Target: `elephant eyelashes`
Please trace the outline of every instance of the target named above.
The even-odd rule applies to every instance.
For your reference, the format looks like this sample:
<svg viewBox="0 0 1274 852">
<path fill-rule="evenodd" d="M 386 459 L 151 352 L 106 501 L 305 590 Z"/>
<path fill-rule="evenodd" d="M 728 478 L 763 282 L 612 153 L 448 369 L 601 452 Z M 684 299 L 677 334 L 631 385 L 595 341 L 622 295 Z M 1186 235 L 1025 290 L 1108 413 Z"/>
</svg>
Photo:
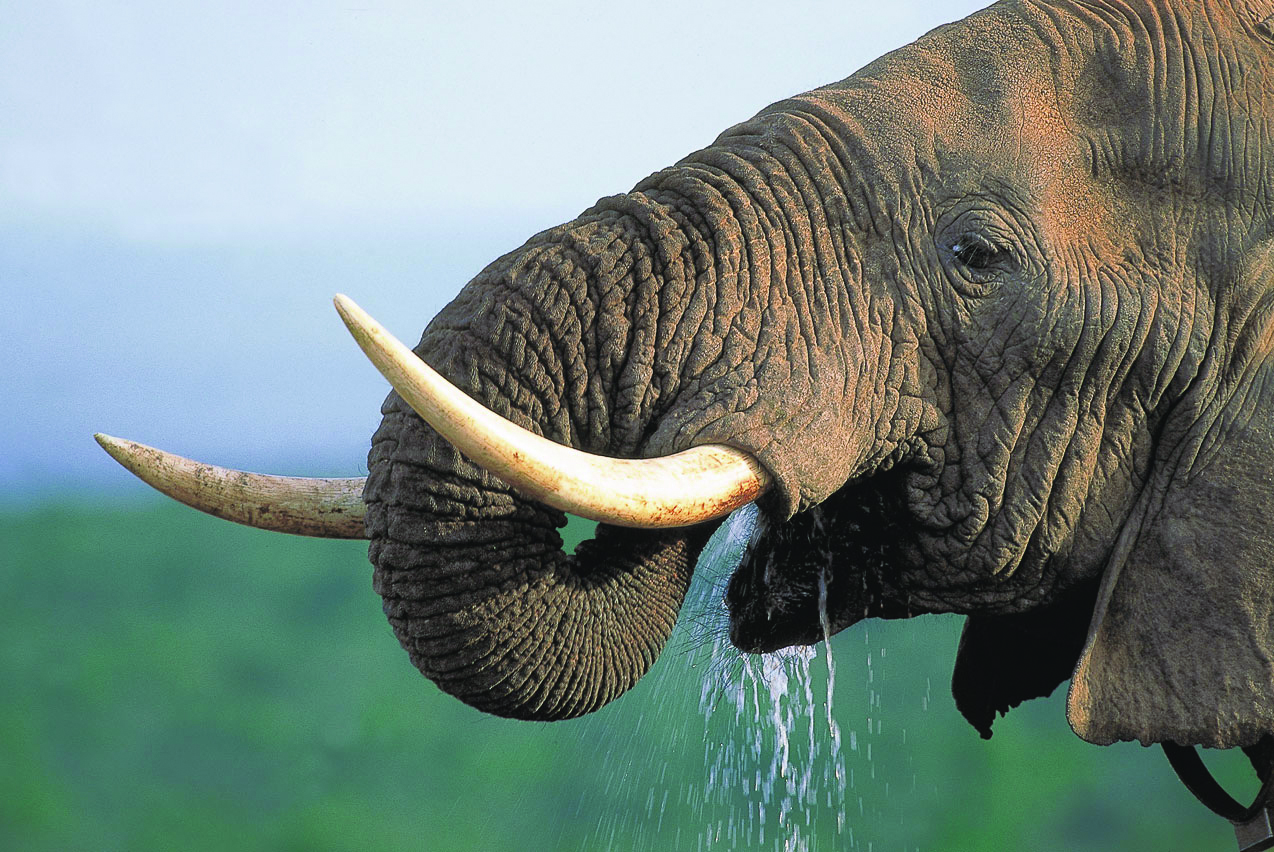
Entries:
<svg viewBox="0 0 1274 852">
<path fill-rule="evenodd" d="M 1011 260 L 1011 252 L 991 242 L 981 235 L 967 234 L 954 243 L 950 249 L 952 255 L 971 279 L 980 283 L 987 281 L 995 274 L 1004 270 Z"/>
<path fill-rule="evenodd" d="M 935 241 L 940 260 L 954 287 L 968 297 L 986 296 L 999 280 L 1018 274 L 1021 270 L 1021 254 L 1011 226 L 1001 216 L 985 211 L 952 215 L 952 220 L 945 224 L 940 223 Z"/>
</svg>

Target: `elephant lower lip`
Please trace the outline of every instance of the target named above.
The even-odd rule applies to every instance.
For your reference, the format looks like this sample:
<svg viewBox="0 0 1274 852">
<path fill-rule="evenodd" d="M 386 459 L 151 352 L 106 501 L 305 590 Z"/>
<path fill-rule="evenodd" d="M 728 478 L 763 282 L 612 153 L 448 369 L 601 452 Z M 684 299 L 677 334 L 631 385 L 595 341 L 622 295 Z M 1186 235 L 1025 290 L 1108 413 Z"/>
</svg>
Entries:
<svg viewBox="0 0 1274 852">
<path fill-rule="evenodd" d="M 744 653 L 759 654 L 771 653 L 788 647 L 813 645 L 825 638 L 821 630 L 812 630 L 795 623 L 778 623 L 767 621 L 760 625 L 732 620 L 730 627 L 730 641 L 733 646 Z"/>
</svg>

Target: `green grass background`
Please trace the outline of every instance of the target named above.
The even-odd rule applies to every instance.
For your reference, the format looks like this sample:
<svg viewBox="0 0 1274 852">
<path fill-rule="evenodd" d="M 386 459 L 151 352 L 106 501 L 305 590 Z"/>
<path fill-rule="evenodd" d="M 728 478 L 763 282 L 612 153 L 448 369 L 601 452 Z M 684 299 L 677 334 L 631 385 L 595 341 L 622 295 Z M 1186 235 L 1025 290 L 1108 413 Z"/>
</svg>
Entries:
<svg viewBox="0 0 1274 852">
<path fill-rule="evenodd" d="M 363 544 L 304 540 L 237 527 L 168 503 L 117 504 L 104 500 L 46 504 L 0 515 L 0 850 L 307 850 L 774 849 L 790 837 L 776 822 L 783 803 L 754 791 L 775 746 L 770 725 L 720 699 L 743 674 L 738 658 L 714 649 L 715 594 L 705 576 L 672 642 L 650 675 L 625 697 L 586 719 L 553 724 L 519 723 L 484 716 L 441 694 L 409 665 L 381 614 Z M 1062 691 L 1001 719 L 991 742 L 982 741 L 955 712 L 948 685 L 960 620 L 927 617 L 903 623 L 860 625 L 836 637 L 834 715 L 842 732 L 848 783 L 843 807 L 825 804 L 834 784 L 818 787 L 819 807 L 791 814 L 804 848 L 870 850 L 1226 850 L 1235 848 L 1229 825 L 1209 815 L 1176 781 L 1159 752 L 1133 745 L 1099 748 L 1081 743 L 1065 725 Z M 1246 796 L 1254 788 L 1242 758 L 1224 754 L 1217 772 Z M 789 776 L 809 762 L 807 728 L 798 727 Z M 825 668 L 815 664 L 815 715 L 824 713 Z M 825 722 L 815 727 L 822 777 L 830 748 Z M 706 678 L 718 709 L 706 717 L 700 708 Z"/>
</svg>

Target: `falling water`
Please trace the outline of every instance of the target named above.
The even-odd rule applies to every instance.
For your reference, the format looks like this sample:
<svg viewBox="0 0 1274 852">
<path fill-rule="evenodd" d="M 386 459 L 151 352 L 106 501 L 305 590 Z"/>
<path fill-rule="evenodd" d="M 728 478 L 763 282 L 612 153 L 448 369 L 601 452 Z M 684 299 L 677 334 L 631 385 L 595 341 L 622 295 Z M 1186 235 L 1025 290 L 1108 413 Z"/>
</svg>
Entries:
<svg viewBox="0 0 1274 852">
<path fill-rule="evenodd" d="M 678 629 L 659 671 L 637 689 L 649 689 L 648 710 L 635 717 L 624 716 L 634 704 L 618 705 L 580 722 L 591 746 L 590 759 L 614 768 L 602 786 L 586 791 L 577 813 L 597 815 L 581 850 L 701 850 L 768 849 L 795 852 L 848 849 L 875 852 L 887 836 L 894 852 L 919 852 L 912 838 L 924 827 L 911 822 L 938 801 L 938 787 L 918 784 L 905 726 L 892 727 L 884 719 L 885 650 L 881 639 L 891 628 L 864 622 L 841 638 L 840 661 L 833 658 L 827 636 L 831 629 L 824 607 L 821 619 L 825 642 L 761 656 L 741 653 L 728 642 L 728 617 L 722 601 L 723 588 L 743 556 L 755 529 L 755 509 L 738 512 L 717 531 L 703 552 Z M 927 712 L 931 682 L 921 678 L 909 697 L 918 711 Z M 891 677 L 891 720 L 899 717 L 896 679 Z M 832 699 L 840 680 L 842 692 L 839 720 Z M 953 643 L 959 626 L 953 622 L 945 637 Z M 826 581 L 818 589 L 823 604 L 827 595 Z M 693 714 L 697 684 L 699 719 Z"/>
<path fill-rule="evenodd" d="M 723 808 L 734 804 L 736 819 L 709 821 L 700 833 L 698 849 L 771 848 L 785 852 L 805 852 L 818 848 L 814 833 L 815 815 L 828 808 L 837 814 L 836 834 L 845 834 L 847 779 L 840 732 L 832 711 L 835 667 L 828 642 L 822 642 L 824 673 L 818 672 L 816 647 L 803 647 L 757 656 L 741 654 L 728 643 L 724 628 L 712 631 L 714 666 L 701 686 L 700 708 L 704 715 L 706 780 L 704 802 Z M 709 544 L 700 560 L 700 569 L 720 574 L 737 564 L 754 527 L 755 509 L 737 513 Z M 821 676 L 826 684 L 824 708 L 817 704 L 814 691 Z M 852 836 L 834 843 L 833 849 L 852 845 Z M 820 584 L 820 603 L 826 603 L 826 582 Z M 720 600 L 720 586 L 716 583 L 709 592 Z M 823 624 L 825 638 L 829 632 L 824 605 Z M 738 814 L 739 801 L 746 802 L 745 813 Z"/>
</svg>

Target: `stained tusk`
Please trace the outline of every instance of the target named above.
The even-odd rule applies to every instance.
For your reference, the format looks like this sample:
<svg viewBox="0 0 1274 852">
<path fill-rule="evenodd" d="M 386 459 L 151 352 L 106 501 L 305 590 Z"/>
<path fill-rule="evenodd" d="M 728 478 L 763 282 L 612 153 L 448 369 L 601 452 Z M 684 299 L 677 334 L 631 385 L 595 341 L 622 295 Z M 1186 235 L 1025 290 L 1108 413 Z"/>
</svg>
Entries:
<svg viewBox="0 0 1274 852">
<path fill-rule="evenodd" d="M 220 518 L 262 529 L 301 535 L 328 538 L 364 539 L 364 506 L 362 495 L 365 478 L 343 478 L 331 479 L 272 476 L 228 469 L 198 462 L 139 443 L 97 433 L 96 440 L 114 459 L 152 487 L 189 506 Z"/>
<path fill-rule="evenodd" d="M 431 426 L 473 462 L 531 498 L 585 518 L 626 527 L 656 528 L 685 526 L 721 517 L 761 496 L 771 483 L 767 471 L 748 453 L 722 445 L 702 445 L 665 457 L 646 459 L 616 459 L 590 454 L 550 441 L 495 414 L 447 381 L 346 296 L 336 295 L 334 304 L 359 346 L 400 395 Z"/>
</svg>

